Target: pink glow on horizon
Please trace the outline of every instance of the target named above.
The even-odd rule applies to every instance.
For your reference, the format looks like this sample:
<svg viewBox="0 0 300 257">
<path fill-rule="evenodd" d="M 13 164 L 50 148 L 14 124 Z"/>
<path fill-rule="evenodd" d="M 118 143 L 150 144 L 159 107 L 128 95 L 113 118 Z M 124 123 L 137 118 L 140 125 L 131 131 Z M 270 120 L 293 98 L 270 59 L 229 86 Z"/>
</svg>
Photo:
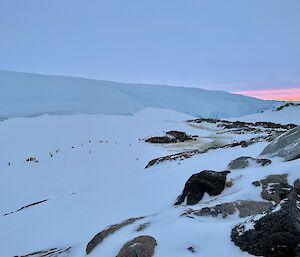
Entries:
<svg viewBox="0 0 300 257">
<path fill-rule="evenodd" d="M 288 89 L 274 89 L 258 90 L 238 91 L 233 92 L 231 93 L 245 95 L 266 100 L 279 100 L 296 101 L 300 101 L 300 88 L 292 88 Z"/>
</svg>

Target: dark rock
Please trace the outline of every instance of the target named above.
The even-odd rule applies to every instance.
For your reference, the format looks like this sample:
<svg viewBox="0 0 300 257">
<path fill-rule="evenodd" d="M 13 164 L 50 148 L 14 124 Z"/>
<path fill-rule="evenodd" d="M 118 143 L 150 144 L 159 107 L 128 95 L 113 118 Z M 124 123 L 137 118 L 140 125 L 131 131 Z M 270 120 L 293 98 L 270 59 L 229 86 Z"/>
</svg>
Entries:
<svg viewBox="0 0 300 257">
<path fill-rule="evenodd" d="M 267 159 L 257 159 L 247 156 L 242 156 L 230 162 L 228 166 L 228 169 L 232 170 L 237 169 L 242 169 L 247 167 L 251 165 L 251 163 L 254 163 L 259 164 L 262 166 L 266 166 L 271 164 L 271 160 Z"/>
<path fill-rule="evenodd" d="M 292 257 L 296 256 L 296 252 L 300 243 L 300 210 L 298 205 L 299 197 L 294 190 L 285 201 L 283 201 L 271 210 L 262 215 L 259 215 L 237 226 L 232 230 L 231 237 L 232 241 L 244 251 L 256 256 L 275 257 Z"/>
<path fill-rule="evenodd" d="M 285 108 L 289 107 L 293 107 L 300 106 L 300 104 L 299 103 L 295 103 L 291 102 L 292 103 L 287 103 L 283 105 L 282 105 L 276 109 L 276 111 L 280 111 Z"/>
<path fill-rule="evenodd" d="M 173 154 L 161 157 L 156 158 L 148 162 L 148 163 L 145 168 L 148 168 L 154 165 L 164 162 L 169 161 L 182 160 L 190 158 L 194 156 L 194 155 L 203 154 L 208 152 L 212 150 L 223 149 L 237 147 L 241 146 L 246 147 L 253 144 L 260 142 L 269 141 L 272 136 L 268 135 L 269 136 L 260 136 L 252 138 L 246 141 L 235 142 L 223 145 L 215 145 L 211 147 L 207 148 L 203 150 L 196 149 Z"/>
<path fill-rule="evenodd" d="M 275 174 L 277 175 L 270 175 L 266 177 L 266 178 L 259 181 L 254 181 L 252 184 L 256 186 L 262 186 L 262 188 L 261 197 L 266 200 L 271 201 L 275 201 L 273 202 L 278 203 L 283 199 L 287 198 L 291 191 L 292 187 L 288 183 L 287 178 L 287 174 L 283 174 L 279 175 Z"/>
<path fill-rule="evenodd" d="M 192 253 L 196 253 L 196 249 L 195 251 L 194 247 L 191 246 L 186 249 Z"/>
<path fill-rule="evenodd" d="M 139 236 L 128 242 L 123 246 L 117 256 L 118 257 L 150 257 L 154 255 L 154 251 L 157 244 L 156 240 L 153 237 L 149 236 Z"/>
<path fill-rule="evenodd" d="M 300 194 L 300 180 L 298 179 L 294 181 L 294 189 L 299 196 Z"/>
<path fill-rule="evenodd" d="M 151 223 L 149 222 L 145 222 L 147 223 L 143 223 L 138 226 L 136 230 L 138 232 L 142 231 L 149 227 Z"/>
<path fill-rule="evenodd" d="M 2 216 L 5 216 L 16 213 L 17 212 L 21 211 L 27 208 L 40 204 L 48 201 L 50 199 L 45 199 L 43 200 L 29 204 L 22 207 L 14 211 L 7 213 L 6 213 Z"/>
<path fill-rule="evenodd" d="M 166 131 L 166 136 L 161 136 L 151 137 L 146 139 L 145 142 L 149 143 L 160 144 L 167 144 L 171 143 L 184 142 L 189 140 L 193 140 L 193 137 L 192 137 L 188 135 L 184 132 L 176 131 L 168 131 L 167 133 Z"/>
<path fill-rule="evenodd" d="M 247 146 L 251 145 L 251 142 L 245 141 L 244 140 L 240 142 L 241 147 L 244 148 L 249 147 Z"/>
<path fill-rule="evenodd" d="M 260 181 L 255 181 L 251 183 L 256 187 L 262 186 L 261 185 Z"/>
<path fill-rule="evenodd" d="M 107 237 L 115 232 L 120 229 L 128 225 L 132 224 L 136 221 L 141 219 L 144 217 L 140 217 L 138 218 L 132 218 L 124 221 L 118 224 L 112 225 L 103 230 L 93 237 L 91 241 L 87 244 L 86 249 L 86 253 L 88 254 L 98 245 Z"/>
<path fill-rule="evenodd" d="M 38 162 L 36 158 L 37 157 L 30 157 L 26 159 L 26 162 Z"/>
<path fill-rule="evenodd" d="M 155 137 L 151 137 L 145 140 L 145 142 L 149 143 L 158 144 L 162 144 L 175 143 L 178 141 L 174 138 L 173 138 L 166 136 L 157 137 L 159 136 Z"/>
<path fill-rule="evenodd" d="M 294 257 L 300 257 L 300 246 L 299 244 L 297 248 L 296 248 Z"/>
<path fill-rule="evenodd" d="M 168 131 L 170 132 L 166 132 L 166 135 L 170 136 L 174 138 L 178 141 L 182 142 L 190 140 L 194 139 L 193 138 L 185 133 L 186 132 L 174 131 Z"/>
<path fill-rule="evenodd" d="M 71 247 L 65 247 L 63 248 L 53 248 L 45 250 L 38 251 L 23 255 L 20 256 L 23 257 L 58 257 L 62 255 L 62 256 L 66 256 L 66 254 L 70 253 L 71 249 Z M 14 256 L 17 257 L 19 256 Z"/>
<path fill-rule="evenodd" d="M 178 205 L 184 202 L 185 199 L 187 199 L 187 204 L 192 205 L 198 203 L 202 198 L 205 192 L 212 196 L 219 195 L 224 189 L 227 175 L 230 171 L 217 172 L 209 170 L 205 170 L 201 172 L 193 175 L 188 179 L 185 185 L 183 192 L 177 199 L 175 205 Z"/>
<path fill-rule="evenodd" d="M 273 162 L 271 160 L 267 159 L 256 159 L 257 164 L 260 164 L 262 166 L 266 166 L 271 164 Z"/>
<path fill-rule="evenodd" d="M 271 130 L 271 131 L 278 130 L 287 130 L 295 128 L 297 125 L 293 124 L 289 124 L 285 125 L 276 123 L 268 122 L 257 122 L 253 123 L 253 122 L 231 121 L 226 120 L 201 118 L 199 119 L 189 120 L 186 122 L 191 123 L 201 123 L 205 122 L 214 124 L 218 124 L 217 126 L 223 128 L 221 129 L 229 130 L 226 132 L 231 132 L 239 134 L 243 134 L 243 132 L 257 133 L 261 133 L 263 128 L 264 129 Z"/>
</svg>

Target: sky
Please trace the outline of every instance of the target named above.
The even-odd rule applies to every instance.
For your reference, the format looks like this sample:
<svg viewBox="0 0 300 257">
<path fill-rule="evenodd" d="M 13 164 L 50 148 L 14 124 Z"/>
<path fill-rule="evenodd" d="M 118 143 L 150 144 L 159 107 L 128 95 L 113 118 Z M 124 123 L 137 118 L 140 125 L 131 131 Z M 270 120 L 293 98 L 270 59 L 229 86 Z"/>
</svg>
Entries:
<svg viewBox="0 0 300 257">
<path fill-rule="evenodd" d="M 0 0 L 0 69 L 27 72 L 73 76 L 125 82 L 136 82 L 188 86 L 242 93 L 266 99 L 277 99 L 300 100 L 300 0 L 158 0 L 22 0 Z"/>
</svg>

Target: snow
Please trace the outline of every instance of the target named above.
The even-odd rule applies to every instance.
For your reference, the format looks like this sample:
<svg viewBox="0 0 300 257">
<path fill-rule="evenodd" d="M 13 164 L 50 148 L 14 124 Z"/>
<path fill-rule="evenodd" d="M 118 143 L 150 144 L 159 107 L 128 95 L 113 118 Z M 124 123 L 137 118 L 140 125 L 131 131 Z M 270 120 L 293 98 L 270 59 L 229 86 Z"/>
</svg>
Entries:
<svg viewBox="0 0 300 257">
<path fill-rule="evenodd" d="M 243 120 L 246 121 L 250 122 L 265 121 L 266 117 L 268 121 L 276 123 L 287 124 L 291 124 L 291 123 L 295 124 L 299 124 L 299 120 L 300 106 L 293 106 L 285 108 L 284 109 L 280 111 L 276 111 L 272 109 L 264 111 L 263 113 L 253 114 L 243 116 Z M 240 120 L 237 118 L 233 118 L 230 120 Z"/>
<path fill-rule="evenodd" d="M 0 71 L 0 84 L 1 88 L 0 97 L 0 118 L 27 116 L 35 116 L 46 113 L 51 114 L 62 114 L 89 113 L 131 115 L 145 108 L 150 107 L 164 109 L 169 109 L 188 114 L 200 117 L 232 117 L 259 112 L 279 104 L 273 101 L 265 101 L 240 95 L 232 94 L 226 92 L 216 91 L 212 91 L 196 88 L 166 86 L 162 85 L 132 84 L 67 77 L 31 74 L 5 71 Z"/>
<path fill-rule="evenodd" d="M 126 242 L 140 235 L 149 235 L 155 237 L 158 243 L 155 252 L 155 257 L 175 256 L 174 257 L 193 256 L 186 248 L 192 246 L 197 250 L 196 256 L 213 257 L 217 256 L 236 257 L 245 257 L 250 255 L 242 251 L 230 241 L 230 233 L 232 228 L 245 220 L 236 215 L 227 219 L 207 217 L 188 218 L 180 215 L 189 207 L 183 206 L 173 207 L 174 202 L 182 190 L 187 179 L 193 174 L 205 169 L 210 169 L 218 171 L 225 170 L 230 161 L 241 156 L 257 157 L 268 143 L 260 142 L 245 148 L 240 147 L 216 150 L 179 162 L 167 162 L 144 170 L 148 160 L 184 149 L 193 149 L 216 139 L 230 142 L 243 138 L 247 135 L 219 134 L 215 130 L 196 127 L 182 121 L 193 118 L 189 115 L 170 110 L 153 108 L 146 108 L 130 116 L 97 114 L 61 115 L 44 115 L 29 118 L 21 117 L 10 118 L 0 122 L 0 239 L 1 245 L 0 256 L 9 257 L 57 247 L 73 247 L 67 257 L 86 257 L 85 247 L 92 237 L 106 227 L 132 217 L 145 217 L 109 236 L 88 255 L 92 257 L 101 256 L 114 257 Z M 271 165 L 263 167 L 254 166 L 244 169 L 232 171 L 227 178 L 233 180 L 233 186 L 225 189 L 221 195 L 212 197 L 205 195 L 201 202 L 192 207 L 198 209 L 207 206 L 238 200 L 261 200 L 260 189 L 251 185 L 252 181 L 259 180 L 271 174 L 280 174 L 287 173 L 290 184 L 297 178 L 300 161 L 283 162 L 279 159 L 274 158 Z M 199 139 L 192 144 L 175 144 L 167 147 L 145 143 L 142 139 L 151 135 L 160 135 L 169 130 L 178 130 L 194 135 L 199 135 Z M 240 118 L 240 120 L 269 120 L 284 124 L 293 118 L 293 123 L 300 124 L 300 115 L 296 116 L 293 109 L 286 108 L 280 112 L 266 112 Z M 6 216 L 1 216 L 27 205 L 45 199 L 50 200 Z M 135 232 L 138 225 L 150 221 L 150 226 L 143 231 Z M 38 163 L 29 163 L 25 160 L 31 156 L 37 157 Z"/>
</svg>

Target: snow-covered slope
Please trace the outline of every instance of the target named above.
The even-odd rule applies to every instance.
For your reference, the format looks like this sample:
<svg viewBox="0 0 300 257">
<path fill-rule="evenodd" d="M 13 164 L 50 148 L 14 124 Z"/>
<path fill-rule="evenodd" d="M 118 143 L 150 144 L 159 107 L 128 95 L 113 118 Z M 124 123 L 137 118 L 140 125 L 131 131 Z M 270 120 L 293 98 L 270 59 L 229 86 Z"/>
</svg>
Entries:
<svg viewBox="0 0 300 257">
<path fill-rule="evenodd" d="M 272 109 L 264 111 L 263 113 L 259 113 L 247 115 L 243 116 L 242 120 L 252 122 L 265 121 L 266 119 L 271 122 L 278 123 L 286 124 L 291 123 L 297 123 L 299 119 L 300 110 L 300 106 L 289 106 L 279 111 L 273 110 Z M 238 120 L 238 118 L 234 118 L 230 120 Z"/>
<path fill-rule="evenodd" d="M 186 181 L 191 175 L 205 169 L 220 171 L 226 169 L 230 161 L 241 156 L 257 157 L 269 142 L 258 142 L 248 147 L 237 147 L 216 150 L 181 161 L 167 162 L 144 170 L 145 165 L 150 159 L 180 151 L 184 149 L 218 141 L 230 142 L 237 140 L 251 138 L 254 134 L 220 134 L 212 127 L 205 129 L 182 122 L 192 116 L 168 110 L 146 109 L 131 116 L 107 115 L 86 115 L 52 116 L 46 115 L 30 118 L 13 118 L 0 122 L 0 229 L 0 257 L 22 256 L 35 252 L 55 248 L 71 248 L 70 252 L 57 256 L 62 257 L 86 257 L 85 247 L 94 235 L 109 225 L 117 223 L 128 218 L 144 216 L 145 218 L 116 232 L 107 238 L 88 255 L 92 257 L 101 256 L 114 257 L 125 242 L 139 235 L 150 235 L 156 238 L 157 244 L 154 257 L 172 256 L 177 257 L 202 256 L 209 257 L 223 256 L 230 257 L 249 257 L 248 253 L 241 251 L 230 239 L 231 229 L 245 219 L 235 214 L 226 218 L 218 217 L 187 217 L 182 214 L 191 209 L 189 205 L 173 206 L 176 198 L 181 192 Z M 259 189 L 251 184 L 254 180 L 259 180 L 270 174 L 287 174 L 290 184 L 298 177 L 300 159 L 287 163 L 274 159 L 271 165 L 264 167 L 253 166 L 245 169 L 233 171 L 227 178 L 234 183 L 217 196 L 210 196 L 206 194 L 201 202 L 191 207 L 198 209 L 226 202 L 241 200 L 262 200 Z M 190 134 L 199 136 L 198 140 L 188 144 L 183 143 L 167 146 L 147 144 L 140 139 L 174 129 L 184 131 Z M 284 112 L 275 112 L 277 123 L 286 123 L 288 109 Z M 150 226 L 139 232 L 137 226 L 148 222 Z M 267 122 L 269 112 L 256 115 Z M 25 162 L 30 155 L 36 157 L 38 162 Z M 300 124 L 300 115 L 294 117 L 294 123 Z M 193 255 L 187 248 L 192 247 L 197 252 Z M 44 200 L 48 201 L 30 206 L 30 204 Z"/>
<path fill-rule="evenodd" d="M 4 71 L 0 71 L 0 118 L 23 116 L 33 116 L 45 113 L 54 114 L 87 113 L 116 114 L 132 114 L 147 107 L 170 109 L 180 112 L 200 117 L 235 117 L 247 114 L 255 113 L 269 108 L 274 105 L 274 102 L 260 100 L 240 95 L 236 95 L 225 92 L 204 90 L 196 88 L 177 87 L 165 86 L 161 85 L 131 84 L 66 77 L 41 75 Z"/>
</svg>

